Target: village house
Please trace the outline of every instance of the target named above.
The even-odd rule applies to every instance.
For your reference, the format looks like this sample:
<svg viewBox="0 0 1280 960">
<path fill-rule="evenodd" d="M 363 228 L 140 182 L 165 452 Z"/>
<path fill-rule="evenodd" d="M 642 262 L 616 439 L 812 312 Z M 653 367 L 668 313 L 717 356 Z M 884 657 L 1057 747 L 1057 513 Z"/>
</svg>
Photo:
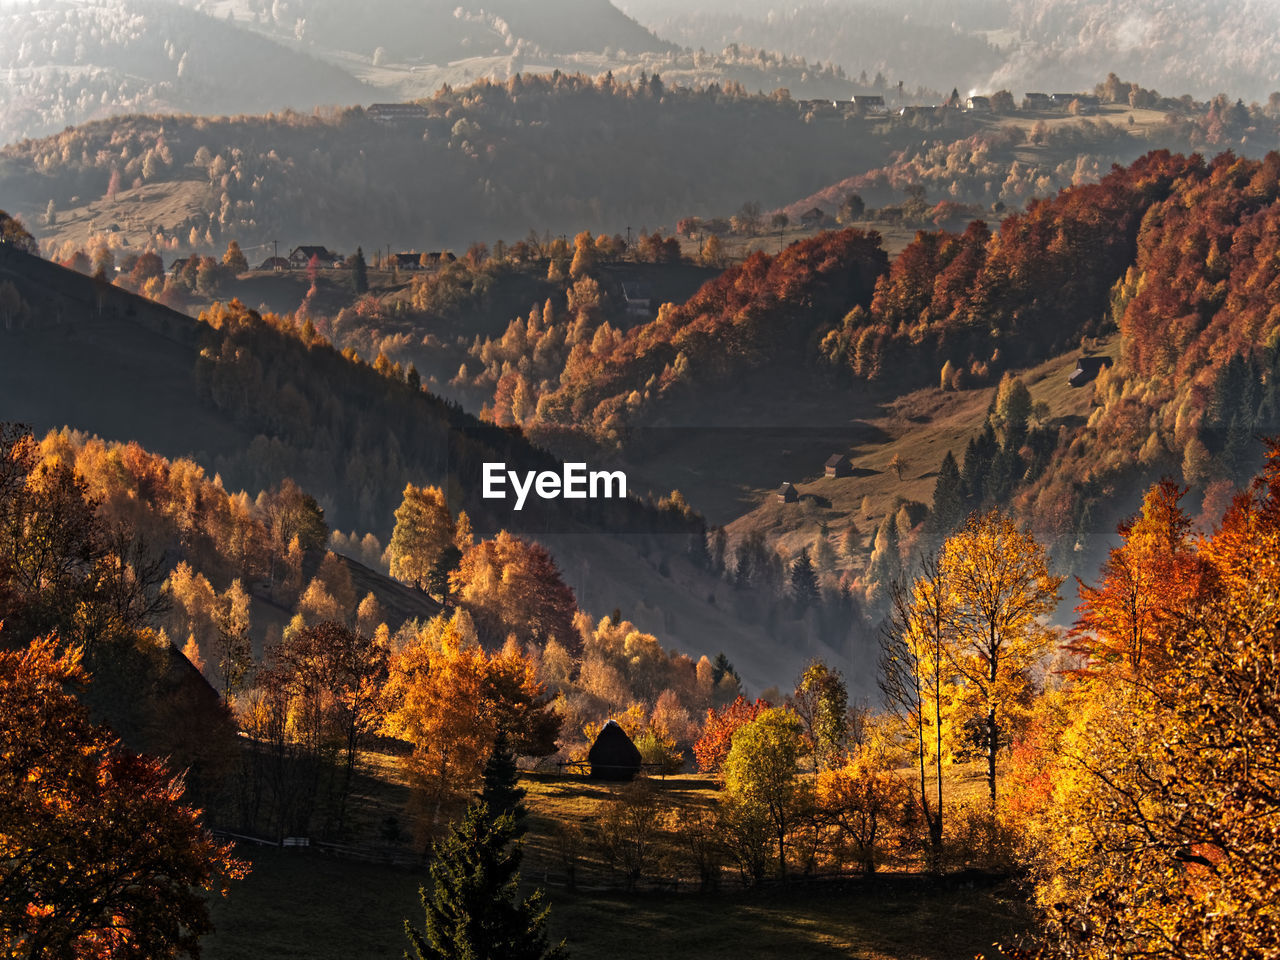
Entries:
<svg viewBox="0 0 1280 960">
<path fill-rule="evenodd" d="M 333 253 L 323 246 L 319 245 L 303 245 L 295 248 L 288 256 L 288 262 L 292 268 L 306 268 L 314 257 L 321 268 L 331 268 L 341 264 L 344 260 L 340 255 Z"/>
<path fill-rule="evenodd" d="M 991 102 L 989 97 L 983 96 L 969 96 L 966 101 L 966 110 L 973 112 L 991 112 Z"/>
<path fill-rule="evenodd" d="M 800 218 L 802 225 L 806 227 L 819 227 L 827 218 L 826 212 L 816 206 L 804 212 Z"/>
<path fill-rule="evenodd" d="M 831 478 L 847 477 L 852 476 L 853 470 L 852 463 L 847 455 L 839 454 L 834 454 L 825 462 L 825 476 Z"/>
<path fill-rule="evenodd" d="M 777 494 L 777 498 L 780 502 L 787 503 L 794 503 L 799 501 L 799 493 L 793 484 L 785 481 L 782 485 Z"/>
<path fill-rule="evenodd" d="M 400 124 L 421 121 L 426 121 L 429 117 L 429 112 L 425 106 L 413 103 L 375 103 L 366 108 L 366 116 L 378 123 L 389 124 Z"/>
<path fill-rule="evenodd" d="M 851 98 L 851 103 L 858 112 L 867 115 L 883 115 L 888 113 L 883 95 L 856 95 Z"/>
</svg>

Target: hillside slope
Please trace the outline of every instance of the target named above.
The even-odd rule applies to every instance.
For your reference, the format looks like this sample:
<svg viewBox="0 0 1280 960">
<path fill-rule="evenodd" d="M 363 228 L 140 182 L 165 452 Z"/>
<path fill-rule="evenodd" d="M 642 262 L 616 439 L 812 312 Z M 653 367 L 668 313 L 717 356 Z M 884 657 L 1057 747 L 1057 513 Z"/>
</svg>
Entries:
<svg viewBox="0 0 1280 960">
<path fill-rule="evenodd" d="M 743 620 L 714 602 L 720 582 L 684 559 L 689 533 L 643 504 L 567 515 L 530 509 L 528 519 L 508 513 L 503 521 L 478 497 L 479 483 L 462 480 L 476 457 L 552 467 L 556 462 L 512 434 L 487 428 L 426 394 L 413 395 L 366 366 L 350 363 L 330 349 L 306 349 L 299 341 L 262 324 L 215 329 L 156 304 L 0 245 L 0 283 L 14 282 L 26 306 L 10 324 L 0 324 L 0 420 L 23 420 L 40 432 L 65 425 L 116 440 L 136 439 L 166 457 L 191 455 L 211 474 L 218 471 L 229 488 L 265 489 L 289 476 L 317 496 L 333 528 L 372 530 L 386 540 L 404 483 L 433 483 L 448 488 L 484 533 L 501 522 L 522 521 L 519 529 L 546 541 L 585 608 L 602 615 L 616 609 L 667 644 L 694 655 L 726 651 L 745 681 L 756 690 L 799 672 L 810 655 L 838 658 L 843 654 L 801 636 L 782 646 L 764 625 Z M 229 378 L 256 368 L 260 381 L 201 379 L 196 367 L 232 354 L 245 364 L 226 368 Z M 288 417 L 307 407 L 298 390 L 315 387 L 330 398 L 312 407 L 317 421 L 303 433 Z M 234 383 L 253 404 L 241 408 L 217 385 Z M 450 421 L 462 427 L 462 440 L 447 441 Z M 416 616 L 387 589 L 386 603 Z"/>
<path fill-rule="evenodd" d="M 164 112 L 210 114 L 256 112 L 368 101 L 372 91 L 345 71 L 228 22 L 185 7 L 156 0 L 93 0 L 87 3 L 39 0 L 31 4 L 0 5 L 0 143 L 45 135 L 66 126 L 126 112 Z"/>
</svg>

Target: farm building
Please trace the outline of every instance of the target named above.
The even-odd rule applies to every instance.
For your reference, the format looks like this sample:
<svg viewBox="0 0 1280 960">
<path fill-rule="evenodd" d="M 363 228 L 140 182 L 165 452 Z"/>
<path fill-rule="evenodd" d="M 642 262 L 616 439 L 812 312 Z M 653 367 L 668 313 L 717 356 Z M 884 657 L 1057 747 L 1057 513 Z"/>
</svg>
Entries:
<svg viewBox="0 0 1280 960">
<path fill-rule="evenodd" d="M 622 294 L 627 315 L 648 316 L 652 311 L 652 294 L 649 285 L 642 281 L 630 281 L 621 283 Z"/>
<path fill-rule="evenodd" d="M 825 462 L 825 476 L 830 477 L 847 477 L 852 476 L 853 468 L 850 459 L 846 456 L 842 454 L 834 454 Z"/>
<path fill-rule="evenodd" d="M 323 246 L 317 245 L 303 245 L 295 248 L 287 257 L 291 267 L 306 268 L 314 256 L 319 267 L 326 268 L 331 268 L 343 259 L 337 254 L 333 253 Z"/>
<path fill-rule="evenodd" d="M 817 207 L 813 207 L 806 211 L 801 216 L 801 223 L 805 226 L 819 226 L 825 221 L 826 215 L 824 211 Z"/>
<path fill-rule="evenodd" d="M 799 493 L 792 483 L 786 482 L 780 488 L 777 495 L 779 502 L 792 503 L 798 502 L 799 498 Z"/>
<path fill-rule="evenodd" d="M 983 96 L 969 96 L 966 101 L 966 109 L 971 112 L 991 112 L 991 102 L 989 97 Z"/>
<path fill-rule="evenodd" d="M 419 104 L 409 103 L 376 103 L 370 105 L 366 110 L 366 115 L 376 122 L 387 124 L 407 123 L 427 120 L 430 114 L 426 107 Z"/>
<path fill-rule="evenodd" d="M 588 753 L 591 780 L 630 781 L 639 773 L 642 763 L 641 754 L 624 730 L 613 720 L 609 720 L 601 729 Z"/>
<path fill-rule="evenodd" d="M 1069 376 L 1068 383 L 1071 387 L 1081 387 L 1095 379 L 1104 367 L 1109 367 L 1113 363 L 1109 356 L 1083 356 L 1078 359 L 1077 366 Z"/>
</svg>

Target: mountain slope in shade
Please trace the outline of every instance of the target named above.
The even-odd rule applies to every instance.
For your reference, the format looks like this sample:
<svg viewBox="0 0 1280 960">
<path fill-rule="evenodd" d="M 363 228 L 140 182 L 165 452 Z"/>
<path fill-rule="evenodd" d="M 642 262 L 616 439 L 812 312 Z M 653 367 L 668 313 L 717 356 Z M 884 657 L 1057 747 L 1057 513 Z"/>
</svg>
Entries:
<svg viewBox="0 0 1280 960">
<path fill-rule="evenodd" d="M 336 406 L 347 400 L 373 448 L 301 451 L 270 425 L 249 425 L 210 402 L 195 373 L 202 343 L 211 331 L 187 316 L 0 244 L 0 286 L 13 282 L 25 304 L 17 317 L 0 323 L 0 419 L 26 422 L 39 433 L 65 425 L 113 440 L 134 440 L 165 457 L 190 456 L 234 489 L 267 489 L 289 475 L 319 498 L 333 529 L 373 529 L 386 543 L 393 508 L 406 481 L 447 485 L 447 477 L 429 465 L 431 451 L 417 448 L 414 422 L 445 415 L 475 425 L 472 419 L 425 396 L 422 409 L 401 409 L 393 382 L 379 398 L 361 391 L 373 372 L 363 367 L 353 381 L 342 383 L 343 362 L 328 350 L 300 350 L 295 340 L 260 329 L 257 344 L 275 342 L 286 365 L 305 357 L 293 380 L 327 384 Z M 641 629 L 656 634 L 662 643 L 696 656 L 725 650 L 746 682 L 756 690 L 799 673 L 814 655 L 845 666 L 861 696 L 872 694 L 871 662 L 854 650 L 834 650 L 811 637 L 773 638 L 764 624 L 745 622 L 726 609 L 730 588 L 684 558 L 687 534 L 611 534 L 597 519 L 569 527 L 562 521 L 544 533 L 524 529 L 547 544 L 583 608 L 599 615 L 618 608 Z M 516 464 L 521 457 L 544 457 L 515 435 L 491 430 L 476 442 L 505 442 L 490 458 Z M 369 462 L 370 451 L 394 447 L 401 440 L 395 473 Z M 406 615 L 420 615 L 389 587 L 379 599 Z M 465 502 L 482 534 L 495 524 Z M 274 400 L 259 411 L 268 422 L 283 411 Z M 297 396 L 294 383 L 283 381 L 278 400 Z M 399 431 L 385 431 L 377 425 L 401 416 Z"/>
</svg>

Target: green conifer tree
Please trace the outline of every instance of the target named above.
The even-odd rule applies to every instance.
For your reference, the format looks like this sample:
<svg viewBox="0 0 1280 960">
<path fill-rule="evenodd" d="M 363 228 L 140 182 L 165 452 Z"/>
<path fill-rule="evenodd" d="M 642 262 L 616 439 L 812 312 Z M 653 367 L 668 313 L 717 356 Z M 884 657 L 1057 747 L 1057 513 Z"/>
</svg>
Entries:
<svg viewBox="0 0 1280 960">
<path fill-rule="evenodd" d="M 430 870 L 432 889 L 420 888 L 425 920 L 422 931 L 406 920 L 405 928 L 414 960 L 562 960 L 568 956 L 563 943 L 551 945 L 546 927 L 549 912 L 540 889 L 524 900 L 519 899 L 519 866 L 522 853 L 513 817 L 509 814 L 493 818 L 486 803 L 478 801 L 471 804 L 464 817 L 437 846 Z"/>
<path fill-rule="evenodd" d="M 368 290 L 367 265 L 361 247 L 357 247 L 357 251 L 351 258 L 351 271 L 353 291 L 357 294 L 365 294 Z"/>
<path fill-rule="evenodd" d="M 808 550 L 804 549 L 793 563 L 791 569 L 791 594 L 799 610 L 803 612 L 816 603 L 820 597 L 817 578 L 810 559 Z"/>
<path fill-rule="evenodd" d="M 935 485 L 932 510 L 929 522 L 931 536 L 937 539 L 944 539 L 956 530 L 964 520 L 966 509 L 964 485 L 957 462 L 949 449 L 940 467 Z"/>
<path fill-rule="evenodd" d="M 527 811 L 522 802 L 527 792 L 518 785 L 518 770 L 506 731 L 499 728 L 492 751 L 483 772 L 482 788 L 478 796 L 495 818 L 509 814 L 513 822 L 515 839 L 519 840 L 526 832 Z"/>
</svg>

